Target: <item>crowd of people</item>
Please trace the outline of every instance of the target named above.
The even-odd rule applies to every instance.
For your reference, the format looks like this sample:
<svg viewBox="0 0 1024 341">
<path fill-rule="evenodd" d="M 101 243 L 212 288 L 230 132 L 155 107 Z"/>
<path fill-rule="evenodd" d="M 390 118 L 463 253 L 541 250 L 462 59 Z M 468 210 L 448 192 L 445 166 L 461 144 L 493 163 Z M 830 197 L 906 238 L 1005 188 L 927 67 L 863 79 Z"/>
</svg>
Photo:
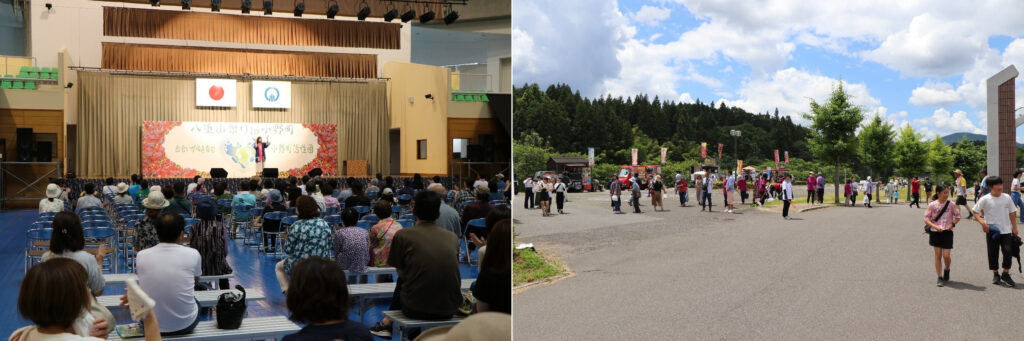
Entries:
<svg viewBox="0 0 1024 341">
<path fill-rule="evenodd" d="M 75 197 L 61 179 L 53 180 L 39 206 L 39 212 L 55 212 L 50 250 L 41 263 L 32 267 L 22 284 L 18 310 L 36 326 L 19 329 L 11 339 L 29 340 L 106 338 L 114 326 L 113 314 L 95 302 L 105 286 L 101 264 L 110 250 L 103 245 L 96 253 L 85 252 L 82 223 L 77 212 L 94 207 L 103 208 L 113 205 L 138 205 L 145 215 L 127 232 L 134 236 L 135 269 L 141 289 L 158 303 L 144 321 L 147 340 L 192 333 L 200 320 L 199 307 L 194 291 L 207 289 L 199 283 L 199 276 L 232 274 L 233 270 L 227 260 L 227 242 L 238 234 L 240 222 L 260 221 L 263 234 L 261 251 L 283 250 L 284 258 L 275 265 L 276 278 L 294 320 L 306 325 L 299 333 L 286 336 L 284 340 L 372 340 L 371 334 L 390 338 L 391 322 L 385 318 L 371 328 L 347 319 L 349 302 L 347 286 L 351 281 L 345 271 L 362 282 L 368 267 L 395 267 L 398 278 L 382 274 L 375 280 L 396 282 L 390 310 L 400 310 L 408 317 L 431 320 L 447 320 L 457 313 L 500 312 L 510 322 L 511 302 L 511 211 L 507 205 L 491 203 L 505 199 L 506 184 L 500 174 L 489 180 L 458 179 L 451 190 L 446 189 L 440 177 L 424 178 L 418 174 L 400 184 L 390 177 L 369 180 L 292 177 L 285 179 L 252 179 L 239 182 L 235 194 L 227 190 L 227 182 L 195 177 L 191 182 L 177 181 L 168 186 L 149 186 L 147 180 L 133 174 L 130 185 L 107 179 L 99 192 L 91 182 L 84 183 L 82 193 Z M 480 268 L 469 298 L 462 294 L 459 264 L 461 239 L 467 240 L 467 249 L 476 250 Z M 286 226 L 266 214 L 288 211 L 293 207 L 296 221 Z M 405 228 L 399 222 L 396 208 L 415 217 L 415 223 Z M 83 282 L 83 294 L 63 292 L 67 283 Z M 377 219 L 369 229 L 357 226 L 364 213 Z M 263 207 L 260 217 L 234 207 Z M 337 213 L 341 223 L 333 227 L 324 217 Z M 185 217 L 199 219 L 187 236 Z M 43 309 L 54 309 L 62 315 L 48 318 Z M 70 294 L 84 305 L 66 305 Z M 476 302 L 468 309 L 461 309 L 467 299 Z M 221 279 L 218 287 L 229 288 L 229 280 Z M 483 217 L 483 227 L 469 223 Z M 56 283 L 26 287 L 30 283 Z M 277 232 L 286 232 L 280 241 Z"/>
</svg>

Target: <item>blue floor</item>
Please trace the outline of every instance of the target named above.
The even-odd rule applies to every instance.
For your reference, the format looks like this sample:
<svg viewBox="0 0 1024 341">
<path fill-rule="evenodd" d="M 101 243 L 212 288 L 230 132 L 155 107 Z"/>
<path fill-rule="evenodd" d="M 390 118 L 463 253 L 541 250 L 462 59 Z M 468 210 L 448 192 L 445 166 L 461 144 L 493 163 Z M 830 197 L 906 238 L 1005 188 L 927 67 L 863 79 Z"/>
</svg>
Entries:
<svg viewBox="0 0 1024 341">
<path fill-rule="evenodd" d="M 5 275 L 0 281 L 0 302 L 6 302 L 4 310 L 0 310 L 0 338 L 5 338 L 18 328 L 31 324 L 20 316 L 17 310 L 17 300 L 19 287 L 24 274 L 24 260 L 25 232 L 30 224 L 36 220 L 37 212 L 33 210 L 13 210 L 0 213 L 0 257 L 0 269 Z M 249 301 L 248 306 L 248 316 L 253 317 L 287 315 L 284 297 L 277 282 L 274 269 L 277 260 L 257 252 L 255 248 L 245 246 L 233 240 L 229 240 L 228 261 L 234 270 L 235 278 L 231 280 L 231 287 L 240 284 L 245 288 L 251 288 L 259 290 L 266 294 L 267 299 L 262 301 Z M 375 305 L 369 307 L 363 316 L 363 323 L 369 327 L 381 319 L 381 312 L 387 310 L 390 300 L 378 300 Z M 460 262 L 460 270 L 463 278 L 477 278 L 477 268 Z M 123 294 L 124 290 L 123 286 L 107 285 L 103 295 Z M 114 311 L 119 324 L 129 323 L 129 318 L 127 312 Z M 359 321 L 360 317 L 354 312 L 357 308 L 354 304 L 350 310 L 350 320 Z M 204 320 L 212 318 L 205 316 Z"/>
</svg>

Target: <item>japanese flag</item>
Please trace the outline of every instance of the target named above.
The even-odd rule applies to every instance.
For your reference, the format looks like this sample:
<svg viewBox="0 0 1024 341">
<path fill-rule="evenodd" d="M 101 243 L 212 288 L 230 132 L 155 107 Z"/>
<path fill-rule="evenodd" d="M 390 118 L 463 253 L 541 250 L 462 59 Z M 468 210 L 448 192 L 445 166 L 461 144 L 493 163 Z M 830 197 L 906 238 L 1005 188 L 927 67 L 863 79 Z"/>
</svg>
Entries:
<svg viewBox="0 0 1024 341">
<path fill-rule="evenodd" d="M 196 78 L 196 106 L 203 107 L 235 107 L 237 102 L 236 87 L 236 80 L 232 79 L 218 79 Z"/>
</svg>

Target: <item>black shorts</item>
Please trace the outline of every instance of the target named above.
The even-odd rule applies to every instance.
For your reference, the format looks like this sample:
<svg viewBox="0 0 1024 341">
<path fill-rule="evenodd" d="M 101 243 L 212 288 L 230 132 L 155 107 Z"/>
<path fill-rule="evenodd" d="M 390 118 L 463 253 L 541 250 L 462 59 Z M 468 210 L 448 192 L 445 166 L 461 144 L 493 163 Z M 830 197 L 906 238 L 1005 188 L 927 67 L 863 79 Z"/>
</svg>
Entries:
<svg viewBox="0 0 1024 341">
<path fill-rule="evenodd" d="M 955 204 L 958 205 L 967 205 L 967 201 L 965 197 L 961 195 L 962 196 L 957 196 Z"/>
<path fill-rule="evenodd" d="M 939 232 L 933 232 L 929 233 L 929 245 L 943 249 L 953 249 L 953 232 L 949 230 L 945 231 Z"/>
</svg>

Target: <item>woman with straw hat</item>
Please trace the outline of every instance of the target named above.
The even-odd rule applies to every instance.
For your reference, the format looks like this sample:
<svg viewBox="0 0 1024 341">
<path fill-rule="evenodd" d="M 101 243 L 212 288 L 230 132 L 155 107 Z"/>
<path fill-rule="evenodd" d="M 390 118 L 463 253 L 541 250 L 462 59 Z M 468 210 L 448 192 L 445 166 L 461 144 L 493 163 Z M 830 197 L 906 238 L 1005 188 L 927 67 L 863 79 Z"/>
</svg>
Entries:
<svg viewBox="0 0 1024 341">
<path fill-rule="evenodd" d="M 122 204 L 134 204 L 134 200 L 132 198 L 129 194 L 129 187 L 126 183 L 122 182 L 117 184 L 116 190 L 118 194 L 115 196 L 113 201 L 115 205 Z"/>
<path fill-rule="evenodd" d="M 135 224 L 134 239 L 133 245 L 136 252 L 140 251 L 158 244 L 159 240 L 155 227 L 155 221 L 164 208 L 168 207 L 170 203 L 158 189 L 150 192 L 149 196 L 142 201 L 142 204 L 145 209 L 145 216 Z"/>
<path fill-rule="evenodd" d="M 52 183 L 47 185 L 45 193 L 47 197 L 39 202 L 39 213 L 50 212 L 59 212 L 64 210 L 64 202 L 56 197 L 60 196 L 61 190 L 58 185 Z"/>
</svg>

